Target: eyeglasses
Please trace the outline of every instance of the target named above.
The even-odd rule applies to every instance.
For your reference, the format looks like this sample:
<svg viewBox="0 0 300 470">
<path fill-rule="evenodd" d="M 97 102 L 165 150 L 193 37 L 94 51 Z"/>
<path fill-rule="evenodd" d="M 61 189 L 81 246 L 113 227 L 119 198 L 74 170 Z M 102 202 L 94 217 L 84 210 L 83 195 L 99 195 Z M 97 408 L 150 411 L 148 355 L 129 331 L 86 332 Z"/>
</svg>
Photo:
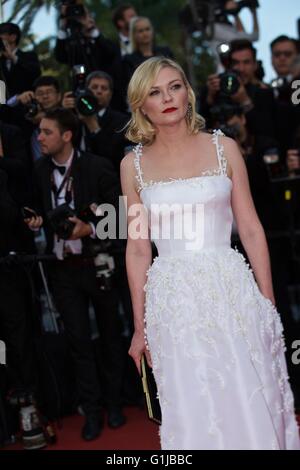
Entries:
<svg viewBox="0 0 300 470">
<path fill-rule="evenodd" d="M 293 51 L 281 50 L 283 51 L 276 51 L 272 53 L 274 54 L 272 54 L 275 58 L 279 58 L 282 55 L 287 58 L 288 58 L 292 57 L 293 53 Z"/>
<path fill-rule="evenodd" d="M 35 97 L 37 98 L 41 98 L 50 96 L 55 94 L 58 92 L 55 90 L 49 90 L 45 91 L 38 91 L 35 93 Z"/>
</svg>

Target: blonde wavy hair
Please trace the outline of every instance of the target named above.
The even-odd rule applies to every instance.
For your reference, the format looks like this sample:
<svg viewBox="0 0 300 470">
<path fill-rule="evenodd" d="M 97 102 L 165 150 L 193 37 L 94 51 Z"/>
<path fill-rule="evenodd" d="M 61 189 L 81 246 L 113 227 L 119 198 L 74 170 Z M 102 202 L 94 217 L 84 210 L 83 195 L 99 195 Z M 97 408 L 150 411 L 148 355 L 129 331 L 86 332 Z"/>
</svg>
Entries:
<svg viewBox="0 0 300 470">
<path fill-rule="evenodd" d="M 141 143 L 148 146 L 154 142 L 157 131 L 149 119 L 142 113 L 141 108 L 148 95 L 151 88 L 156 79 L 158 74 L 163 68 L 168 67 L 175 69 L 179 72 L 186 87 L 188 92 L 188 96 L 189 110 L 186 116 L 188 130 L 190 134 L 196 134 L 205 127 L 205 121 L 203 117 L 196 113 L 196 100 L 195 95 L 191 87 L 183 70 L 179 64 L 172 60 L 164 57 L 152 57 L 141 64 L 135 71 L 130 81 L 128 88 L 128 101 L 132 112 L 132 116 L 127 126 L 126 137 L 131 141 L 135 143 Z"/>
</svg>

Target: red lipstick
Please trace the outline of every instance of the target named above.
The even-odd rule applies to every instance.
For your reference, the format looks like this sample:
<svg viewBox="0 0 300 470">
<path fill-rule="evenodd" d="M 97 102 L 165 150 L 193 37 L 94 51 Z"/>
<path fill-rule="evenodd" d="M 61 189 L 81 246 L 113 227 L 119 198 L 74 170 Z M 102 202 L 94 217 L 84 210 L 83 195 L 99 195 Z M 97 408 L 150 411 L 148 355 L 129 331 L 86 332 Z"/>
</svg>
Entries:
<svg viewBox="0 0 300 470">
<path fill-rule="evenodd" d="M 173 107 L 169 108 L 168 108 L 163 111 L 163 113 L 169 113 L 173 112 L 177 110 L 177 108 Z"/>
</svg>

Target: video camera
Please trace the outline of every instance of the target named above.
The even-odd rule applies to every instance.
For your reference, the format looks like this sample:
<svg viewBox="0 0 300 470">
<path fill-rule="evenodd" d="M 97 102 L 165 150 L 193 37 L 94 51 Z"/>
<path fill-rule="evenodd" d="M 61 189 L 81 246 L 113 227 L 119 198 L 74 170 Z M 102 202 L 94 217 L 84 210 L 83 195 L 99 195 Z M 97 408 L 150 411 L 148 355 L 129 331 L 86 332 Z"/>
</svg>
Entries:
<svg viewBox="0 0 300 470">
<path fill-rule="evenodd" d="M 92 92 L 85 87 L 86 77 L 86 72 L 85 67 L 82 63 L 81 65 L 75 65 L 73 68 L 73 75 L 72 79 L 73 85 L 73 92 L 76 102 L 76 108 L 79 114 L 86 116 L 90 116 L 96 113 L 97 111 L 98 104 L 96 99 Z"/>
</svg>

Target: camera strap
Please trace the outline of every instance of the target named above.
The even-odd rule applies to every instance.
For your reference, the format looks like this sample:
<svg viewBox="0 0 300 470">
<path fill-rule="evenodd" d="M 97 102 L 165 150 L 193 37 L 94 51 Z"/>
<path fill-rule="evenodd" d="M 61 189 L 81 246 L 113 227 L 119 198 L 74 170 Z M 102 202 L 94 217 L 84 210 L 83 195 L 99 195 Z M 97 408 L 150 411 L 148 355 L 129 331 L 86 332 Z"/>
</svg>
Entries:
<svg viewBox="0 0 300 470">
<path fill-rule="evenodd" d="M 57 207 L 58 199 L 64 187 L 66 186 L 65 202 L 69 205 L 72 199 L 73 177 L 71 177 L 72 165 L 71 165 L 67 171 L 58 189 L 57 186 L 56 187 L 54 176 L 52 171 L 51 176 L 51 189 L 53 193 L 54 197 L 55 207 Z"/>
</svg>

